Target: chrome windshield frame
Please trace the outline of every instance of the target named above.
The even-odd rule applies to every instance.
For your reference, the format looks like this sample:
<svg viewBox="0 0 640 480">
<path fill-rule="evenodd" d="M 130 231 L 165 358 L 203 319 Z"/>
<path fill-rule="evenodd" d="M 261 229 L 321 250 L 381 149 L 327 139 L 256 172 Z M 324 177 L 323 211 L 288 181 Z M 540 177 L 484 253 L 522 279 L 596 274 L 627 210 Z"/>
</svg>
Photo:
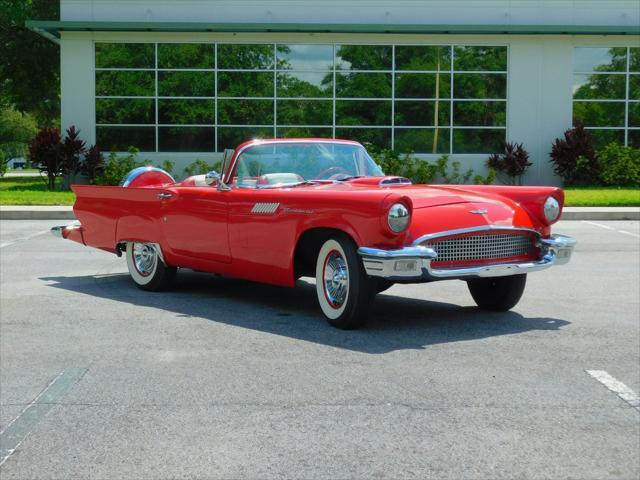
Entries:
<svg viewBox="0 0 640 480">
<path fill-rule="evenodd" d="M 237 149 L 231 160 L 227 169 L 223 173 L 222 179 L 224 184 L 229 185 L 237 168 L 238 161 L 241 155 L 247 150 L 256 146 L 271 145 L 302 144 L 322 144 L 345 145 L 352 145 L 361 148 L 369 155 L 364 146 L 358 142 L 347 140 L 325 139 L 277 139 L 273 140 L 255 140 L 244 145 Z"/>
</svg>

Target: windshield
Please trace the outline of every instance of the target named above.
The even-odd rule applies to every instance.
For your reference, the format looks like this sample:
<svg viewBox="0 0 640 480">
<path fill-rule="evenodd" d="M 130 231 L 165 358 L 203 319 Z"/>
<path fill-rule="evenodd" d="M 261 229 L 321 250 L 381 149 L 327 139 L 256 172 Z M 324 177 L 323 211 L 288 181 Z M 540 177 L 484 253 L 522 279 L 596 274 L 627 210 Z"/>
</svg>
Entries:
<svg viewBox="0 0 640 480">
<path fill-rule="evenodd" d="M 383 176 L 380 168 L 371 158 L 363 147 L 357 144 L 332 142 L 314 142 L 286 143 L 261 143 L 250 147 L 239 155 L 233 185 L 240 187 L 265 188 L 278 185 L 291 185 L 316 181 L 337 181 L 360 176 Z"/>
</svg>

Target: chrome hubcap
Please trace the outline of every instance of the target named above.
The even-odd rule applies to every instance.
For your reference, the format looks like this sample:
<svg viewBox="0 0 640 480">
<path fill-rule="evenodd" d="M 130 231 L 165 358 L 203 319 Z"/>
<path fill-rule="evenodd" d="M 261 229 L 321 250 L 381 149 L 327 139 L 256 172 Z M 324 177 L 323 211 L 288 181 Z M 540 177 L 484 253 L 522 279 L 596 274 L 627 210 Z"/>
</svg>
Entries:
<svg viewBox="0 0 640 480">
<path fill-rule="evenodd" d="M 335 308 L 340 308 L 346 300 L 349 284 L 348 269 L 345 261 L 341 254 L 336 251 L 330 252 L 325 261 L 324 274 L 324 288 L 327 300 Z"/>
<path fill-rule="evenodd" d="M 154 248 L 148 244 L 134 243 L 133 250 L 133 258 L 136 269 L 141 276 L 148 276 L 153 273 L 157 259 L 157 254 Z"/>
</svg>

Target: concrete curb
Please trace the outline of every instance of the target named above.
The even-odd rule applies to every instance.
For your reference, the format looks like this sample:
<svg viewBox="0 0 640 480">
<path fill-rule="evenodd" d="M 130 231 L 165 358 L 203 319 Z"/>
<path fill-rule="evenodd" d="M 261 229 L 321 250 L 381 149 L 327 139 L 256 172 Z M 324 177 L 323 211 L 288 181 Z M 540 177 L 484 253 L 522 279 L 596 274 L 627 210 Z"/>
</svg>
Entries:
<svg viewBox="0 0 640 480">
<path fill-rule="evenodd" d="M 75 219 L 73 212 L 72 207 L 68 206 L 0 206 L 0 220 L 71 220 Z M 562 220 L 631 220 L 640 221 L 640 207 L 566 207 L 563 212 Z"/>
<path fill-rule="evenodd" d="M 0 220 L 73 220 L 75 217 L 71 206 L 0 206 Z"/>
<path fill-rule="evenodd" d="M 564 220 L 602 220 L 606 221 L 617 220 L 632 220 L 636 221 L 640 220 L 640 207 L 564 207 L 561 219 Z"/>
</svg>

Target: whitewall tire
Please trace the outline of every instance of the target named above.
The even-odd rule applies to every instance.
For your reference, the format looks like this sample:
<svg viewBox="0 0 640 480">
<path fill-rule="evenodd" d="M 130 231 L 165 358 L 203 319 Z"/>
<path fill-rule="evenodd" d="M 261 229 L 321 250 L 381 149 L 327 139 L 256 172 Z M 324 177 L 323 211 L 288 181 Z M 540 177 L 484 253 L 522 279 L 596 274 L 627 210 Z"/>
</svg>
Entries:
<svg viewBox="0 0 640 480">
<path fill-rule="evenodd" d="M 347 329 L 357 328 L 363 324 L 366 320 L 375 296 L 375 289 L 373 284 L 366 274 L 355 245 L 351 239 L 345 236 L 337 235 L 326 240 L 320 249 L 316 263 L 316 292 L 321 309 L 330 324 L 338 328 Z"/>
<path fill-rule="evenodd" d="M 174 279 L 176 272 L 176 268 L 169 267 L 163 262 L 157 245 L 151 243 L 127 242 L 126 247 L 126 258 L 128 270 L 133 281 L 138 287 L 145 290 L 156 291 L 162 290 L 168 288 Z"/>
</svg>

